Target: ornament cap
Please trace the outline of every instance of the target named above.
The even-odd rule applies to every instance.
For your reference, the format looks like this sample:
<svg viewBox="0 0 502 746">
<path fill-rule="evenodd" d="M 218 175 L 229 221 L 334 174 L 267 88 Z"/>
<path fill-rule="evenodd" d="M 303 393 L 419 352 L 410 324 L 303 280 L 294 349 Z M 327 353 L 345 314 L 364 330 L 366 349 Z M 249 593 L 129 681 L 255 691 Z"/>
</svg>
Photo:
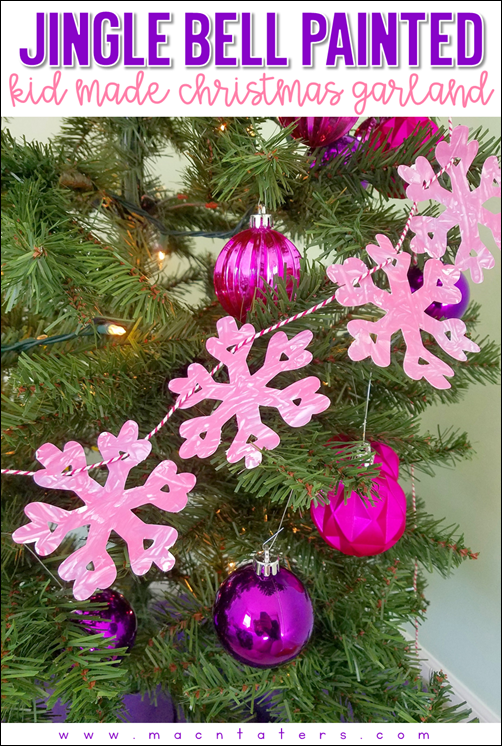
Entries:
<svg viewBox="0 0 502 746">
<path fill-rule="evenodd" d="M 273 226 L 273 222 L 272 215 L 267 213 L 264 205 L 258 205 L 257 212 L 250 217 L 250 228 L 259 228 L 263 227 L 272 228 Z"/>
<path fill-rule="evenodd" d="M 257 575 L 263 577 L 276 576 L 280 568 L 279 559 L 277 555 L 271 557 L 270 552 L 267 548 L 262 551 L 257 552 L 253 560 L 253 567 Z"/>
<path fill-rule="evenodd" d="M 367 458 L 363 463 L 364 466 L 368 468 L 374 464 L 375 455 L 373 451 L 369 442 L 363 439 L 361 446 L 361 451 Z"/>
</svg>

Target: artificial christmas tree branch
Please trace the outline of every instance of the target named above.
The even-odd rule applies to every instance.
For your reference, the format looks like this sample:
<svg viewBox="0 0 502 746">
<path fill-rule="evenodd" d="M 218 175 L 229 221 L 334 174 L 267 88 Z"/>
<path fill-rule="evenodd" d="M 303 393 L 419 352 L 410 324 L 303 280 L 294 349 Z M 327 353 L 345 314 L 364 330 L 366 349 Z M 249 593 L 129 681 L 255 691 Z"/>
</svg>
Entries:
<svg viewBox="0 0 502 746">
<path fill-rule="evenodd" d="M 195 413 L 181 410 L 156 434 L 153 457 L 129 475 L 131 487 L 142 486 L 153 468 L 167 458 L 197 474 L 197 483 L 184 510 L 167 518 L 180 535 L 172 550 L 177 563 L 167 575 L 155 566 L 142 578 L 133 575 L 125 541 L 112 533 L 108 551 L 118 569 L 116 584 L 131 602 L 139 621 L 138 640 L 119 665 L 111 665 L 109 649 L 77 627 L 68 584 L 63 592 L 29 552 L 2 535 L 4 607 L 6 611 L 4 719 L 17 722 L 49 717 L 46 708 L 59 697 L 68 704 L 72 722 L 114 721 L 123 716 L 123 693 L 153 691 L 159 685 L 175 697 L 189 719 L 215 722 L 252 720 L 260 708 L 272 719 L 295 722 L 371 721 L 456 722 L 467 716 L 448 702 L 448 685 L 436 676 L 423 692 L 416 653 L 400 632 L 404 623 L 425 618 L 425 568 L 446 576 L 464 561 L 476 558 L 457 530 L 426 514 L 420 499 L 400 541 L 384 554 L 366 558 L 345 556 L 325 543 L 307 515 L 311 499 L 340 480 L 361 491 L 370 487 L 375 468 L 362 466 L 357 447 L 341 465 L 327 442 L 336 435 L 360 441 L 369 372 L 374 370 L 366 438 L 390 444 L 406 469 L 411 464 L 427 472 L 473 453 L 465 433 L 423 434 L 417 416 L 435 401 L 457 402 L 470 384 L 496 380 L 498 354 L 492 343 L 478 340 L 482 349 L 462 363 L 453 361 L 452 389 L 438 390 L 404 375 L 401 364 L 405 346 L 397 334 L 389 368 L 348 360 L 346 323 L 354 317 L 376 318 L 371 305 L 355 311 L 331 303 L 307 316 L 298 315 L 334 296 L 321 261 L 302 262 L 300 281 L 292 299 L 281 281 L 250 309 L 247 321 L 260 331 L 292 317 L 290 337 L 311 329 L 313 364 L 331 406 L 300 431 L 288 427 L 273 409 L 264 408 L 263 421 L 280 435 L 281 443 L 254 471 L 228 464 L 224 454 L 236 432 L 231 422 L 223 429 L 221 448 L 209 459 L 180 460 L 178 427 Z M 125 419 L 135 418 L 144 434 L 175 404 L 166 381 L 184 376 L 188 364 L 195 360 L 209 370 L 216 364 L 204 345 L 223 313 L 207 280 L 212 263 L 199 261 L 193 235 L 227 235 L 263 197 L 276 203 L 278 223 L 292 235 L 318 243 L 326 256 L 358 256 L 378 231 L 398 241 L 407 213 L 379 196 L 393 180 L 397 163 L 412 163 L 418 151 L 432 163 L 435 148 L 414 135 L 396 155 L 362 146 L 345 162 L 343 156 L 322 165 L 322 149 L 312 155 L 285 130 L 269 139 L 260 131 L 265 121 L 212 117 L 181 120 L 154 118 L 73 118 L 65 122 L 61 136 L 51 146 L 29 145 L 3 135 L 3 197 L 6 252 L 3 344 L 56 331 L 71 334 L 82 316 L 125 317 L 137 325 L 125 344 L 95 344 L 93 338 L 69 340 L 24 354 L 6 353 L 4 444 L 9 466 L 34 468 L 33 453 L 45 440 L 61 444 L 72 438 L 91 448 L 102 428 L 116 433 Z M 237 662 L 224 651 L 213 631 L 211 610 L 216 591 L 230 573 L 276 531 L 291 489 L 293 494 L 277 544 L 286 566 L 302 578 L 314 605 L 316 621 L 312 641 L 297 660 L 275 669 L 258 670 Z M 4 530 L 9 534 L 21 524 L 24 506 L 41 499 L 67 511 L 81 503 L 66 491 L 51 491 L 51 498 L 29 480 L 2 481 Z M 165 190 L 153 173 L 155 160 L 168 144 L 188 155 L 181 198 Z M 480 136 L 480 148 L 469 174 L 473 186 L 479 182 L 482 164 L 496 144 Z M 41 560 L 51 572 L 77 548 L 78 539 L 68 538 L 56 553 Z M 268 340 L 256 339 L 248 360 L 252 374 L 262 367 Z M 135 509 L 142 522 L 163 523 L 154 504 Z M 181 253 L 191 264 L 185 275 L 171 270 L 170 251 Z M 161 278 L 152 258 L 160 245 L 168 250 Z M 281 372 L 280 389 L 301 379 L 300 371 Z M 202 296 L 195 305 L 177 289 L 197 287 Z M 464 319 L 473 334 L 479 311 L 473 304 Z M 196 415 L 210 415 L 212 402 L 200 402 Z M 51 681 L 54 692 L 46 703 L 42 683 Z M 460 237 L 453 235 L 447 258 L 454 255 Z M 412 590 L 418 557 L 417 594 Z M 187 205 L 218 203 L 218 209 Z"/>
</svg>

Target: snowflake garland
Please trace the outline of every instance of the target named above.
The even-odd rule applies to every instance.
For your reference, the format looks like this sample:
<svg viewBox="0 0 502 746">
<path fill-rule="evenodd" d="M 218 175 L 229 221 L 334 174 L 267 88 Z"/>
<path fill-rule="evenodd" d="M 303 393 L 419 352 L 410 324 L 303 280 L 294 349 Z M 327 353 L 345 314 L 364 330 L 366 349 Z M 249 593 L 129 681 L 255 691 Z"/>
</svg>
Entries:
<svg viewBox="0 0 502 746">
<path fill-rule="evenodd" d="M 87 466 L 84 448 L 76 441 L 66 443 L 63 452 L 49 442 L 37 449 L 36 458 L 45 467 L 34 474 L 34 481 L 44 488 L 74 491 L 86 505 L 69 511 L 47 503 L 35 502 L 25 506 L 25 512 L 32 522 L 15 530 L 11 538 L 18 543 L 35 542 L 35 549 L 39 555 L 45 556 L 55 551 L 63 541 L 68 532 L 88 526 L 89 530 L 85 544 L 70 555 L 58 568 L 59 576 L 65 580 L 74 580 L 73 594 L 77 600 L 84 600 L 90 597 L 96 589 L 105 589 L 113 583 L 117 574 L 115 565 L 107 550 L 107 545 L 112 529 L 126 541 L 132 571 L 139 576 L 145 574 L 154 563 L 163 571 L 170 571 L 175 561 L 169 550 L 177 538 L 177 531 L 169 526 L 146 524 L 131 511 L 148 503 L 168 512 L 178 512 L 186 506 L 188 492 L 195 486 L 196 478 L 192 473 L 177 473 L 177 466 L 167 459 L 158 464 L 142 486 L 125 489 L 125 484 L 130 470 L 148 457 L 152 446 L 148 440 L 138 438 L 138 424 L 132 420 L 125 423 L 117 437 L 107 432 L 101 433 L 98 439 L 99 449 L 105 460 L 127 453 L 127 458 L 108 465 L 109 472 L 105 486 L 101 485 L 86 472 L 68 475 L 64 472 Z M 146 548 L 144 544 L 145 540 L 153 543 Z"/>
<path fill-rule="evenodd" d="M 228 368 L 229 383 L 216 382 L 201 364 L 189 365 L 187 378 L 178 378 L 171 381 L 168 388 L 182 396 L 198 384 L 201 388 L 180 406 L 184 409 L 191 407 L 206 399 L 212 399 L 221 402 L 210 415 L 191 418 L 180 426 L 180 434 L 186 439 L 180 449 L 180 456 L 184 458 L 195 456 L 205 458 L 213 454 L 220 444 L 224 424 L 236 417 L 238 431 L 227 453 L 228 462 L 234 463 L 245 457 L 246 468 L 252 468 L 261 463 L 262 455 L 259 449 L 271 450 L 277 447 L 280 441 L 279 435 L 261 421 L 260 407 L 275 407 L 286 423 L 293 427 L 300 427 L 310 422 L 312 416 L 326 410 L 330 404 L 330 398 L 316 393 L 321 384 L 317 377 L 311 376 L 295 382 L 283 389 L 272 388 L 267 384 L 280 373 L 302 368 L 312 361 L 312 354 L 305 349 L 314 336 L 309 330 L 298 333 L 290 341 L 284 332 L 278 332 L 270 339 L 263 366 L 254 373 L 250 373 L 246 360 L 254 342 L 250 341 L 234 352 L 231 348 L 253 335 L 255 330 L 251 324 L 246 324 L 238 329 L 234 318 L 228 316 L 217 321 L 218 337 L 209 338 L 206 344 L 207 350 Z"/>
<path fill-rule="evenodd" d="M 501 246 L 500 212 L 492 213 L 483 205 L 487 200 L 501 195 L 501 169 L 495 156 L 488 157 L 483 164 L 479 186 L 471 190 L 467 176 L 468 171 L 478 151 L 478 141 L 468 142 L 468 127 L 458 126 L 453 130 L 450 143 L 439 141 L 435 151 L 437 161 L 444 168 L 452 161 L 448 169 L 452 191 L 441 186 L 437 179 L 430 183 L 435 174 L 427 158 L 418 157 L 414 166 L 399 166 L 398 173 L 409 185 L 406 191 L 407 197 L 416 202 L 430 199 L 444 205 L 445 209 L 438 217 L 426 216 L 416 216 L 411 220 L 410 230 L 416 234 L 411 243 L 411 250 L 417 253 L 427 252 L 433 258 L 440 259 L 446 251 L 449 230 L 456 226 L 460 229 L 461 241 L 455 260 L 455 266 L 462 271 L 470 271 L 473 282 L 480 284 L 483 280 L 483 269 L 492 269 L 495 263 L 493 256 L 480 237 L 479 225 L 483 225 L 492 231 L 497 247 Z"/>
<path fill-rule="evenodd" d="M 468 127 L 454 128 L 450 143 L 441 140 L 436 147 L 436 159 L 444 169 L 447 165 L 452 190 L 441 187 L 428 160 L 420 156 L 413 167 L 399 166 L 399 175 L 408 182 L 407 196 L 415 202 L 431 198 L 446 207 L 439 217 L 416 216 L 409 223 L 414 234 L 411 250 L 432 256 L 424 265 L 424 286 L 412 293 L 408 278 L 411 255 L 398 252 L 386 236 L 377 235 L 378 245 L 367 245 L 367 252 L 377 265 L 387 261 L 385 268 L 390 290 L 378 289 L 362 260 L 353 257 L 326 270 L 331 280 L 341 286 L 334 295 L 342 306 L 359 306 L 372 303 L 385 314 L 375 322 L 363 319 L 349 321 L 348 331 L 354 337 L 348 355 L 355 362 L 369 357 L 382 368 L 390 365 L 392 334 L 401 331 L 406 345 L 403 368 L 412 380 L 425 379 L 439 390 L 451 387 L 447 379 L 455 374 L 450 366 L 431 352 L 421 333 L 427 332 L 447 354 L 460 361 L 466 360 L 465 352 L 479 352 L 479 346 L 465 336 L 466 326 L 459 318 L 439 321 L 424 312 L 432 302 L 457 303 L 462 293 L 455 286 L 461 270 L 470 271 L 473 282 L 483 282 L 483 269 L 494 267 L 494 258 L 480 238 L 479 224 L 489 228 L 500 248 L 500 215 L 485 209 L 484 202 L 500 194 L 501 172 L 494 155 L 484 162 L 479 187 L 471 189 L 466 175 L 478 151 L 477 141 L 468 142 Z M 175 561 L 169 550 L 176 540 L 178 531 L 169 526 L 146 524 L 131 511 L 147 503 L 169 512 L 182 511 L 196 479 L 192 473 L 177 473 L 177 466 L 169 460 L 160 462 L 142 486 L 124 489 L 129 471 L 148 457 L 152 447 L 148 439 L 138 439 L 138 423 L 127 421 L 117 437 L 105 432 L 98 437 L 98 445 L 109 471 L 104 487 L 88 475 L 84 449 L 78 442 L 67 442 L 62 452 L 49 442 L 39 448 L 35 457 L 45 467 L 34 474 L 34 481 L 44 488 L 73 491 L 85 504 L 70 511 L 42 502 L 29 503 L 24 510 L 31 522 L 12 533 L 15 543 L 34 542 L 37 553 L 43 557 L 57 550 L 69 532 L 88 526 L 86 543 L 64 560 L 57 570 L 64 580 L 74 580 L 74 597 L 85 601 L 98 589 L 108 588 L 118 573 L 106 546 L 113 530 L 126 541 L 132 572 L 143 576 L 154 563 L 164 572 L 171 569 Z M 309 330 L 298 333 L 290 341 L 283 331 L 270 338 L 263 366 L 251 374 L 246 360 L 253 343 L 254 327 L 247 323 L 239 329 L 231 316 L 217 321 L 218 337 L 207 339 L 206 349 L 228 369 L 228 382 L 216 382 L 202 365 L 190 364 L 187 377 L 172 380 L 168 387 L 182 397 L 197 388 L 178 408 L 187 409 L 208 398 L 218 402 L 210 415 L 192 418 L 181 425 L 180 433 L 185 440 L 180 449 L 180 457 L 208 457 L 216 451 L 221 441 L 223 426 L 235 417 L 238 430 L 226 454 L 230 464 L 244 458 L 247 469 L 261 464 L 263 449 L 274 450 L 280 443 L 279 435 L 262 422 L 260 407 L 274 407 L 289 426 L 301 427 L 330 406 L 330 398 L 318 393 L 321 381 L 312 375 L 279 390 L 268 385 L 279 373 L 302 368 L 311 362 L 312 354 L 305 349 L 314 336 Z M 458 225 L 461 239 L 454 266 L 439 261 L 447 249 L 448 231 Z M 126 453 L 127 458 L 109 462 Z M 287 321 L 302 317 L 302 312 Z"/>
<path fill-rule="evenodd" d="M 379 245 L 367 245 L 367 252 L 377 265 L 389 259 L 394 259 L 383 270 L 387 276 L 390 290 L 379 289 L 374 283 L 363 261 L 354 257 L 347 259 L 343 264 L 330 266 L 326 271 L 330 279 L 341 286 L 336 293 L 336 299 L 342 306 L 359 306 L 372 303 L 386 313 L 377 322 L 363 319 L 351 320 L 346 328 L 354 338 L 348 352 L 350 358 L 356 362 L 370 357 L 377 366 L 386 367 L 390 364 L 392 335 L 401 330 L 406 346 L 403 366 L 407 375 L 416 381 L 424 378 L 433 386 L 440 389 L 451 388 L 446 378 L 454 375 L 452 368 L 429 350 L 422 339 L 421 330 L 430 334 L 444 351 L 457 360 L 466 361 L 465 351 L 478 352 L 479 346 L 465 336 L 466 327 L 463 321 L 455 318 L 440 321 L 426 314 L 425 310 L 432 302 L 457 303 L 462 295 L 455 285 L 461 272 L 452 265 L 444 265 L 439 259 L 430 259 L 425 263 L 423 287 L 412 293 L 408 278 L 411 256 L 406 253 L 399 253 L 385 235 L 376 235 Z M 354 287 L 353 282 L 366 274 Z"/>
</svg>

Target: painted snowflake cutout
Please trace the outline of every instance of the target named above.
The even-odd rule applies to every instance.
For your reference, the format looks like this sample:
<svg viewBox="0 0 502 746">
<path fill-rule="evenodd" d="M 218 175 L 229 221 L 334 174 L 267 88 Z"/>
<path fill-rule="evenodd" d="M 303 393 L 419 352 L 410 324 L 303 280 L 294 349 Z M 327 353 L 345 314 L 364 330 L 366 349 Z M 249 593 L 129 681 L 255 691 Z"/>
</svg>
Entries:
<svg viewBox="0 0 502 746">
<path fill-rule="evenodd" d="M 480 238 L 479 225 L 485 226 L 492 231 L 496 244 L 500 249 L 501 241 L 500 213 L 494 214 L 484 207 L 484 203 L 492 197 L 501 197 L 501 171 L 496 156 L 489 156 L 483 165 L 479 187 L 471 190 L 467 177 L 467 173 L 478 151 L 478 141 L 468 142 L 468 127 L 458 126 L 453 131 L 450 144 L 444 141 L 439 142 L 435 152 L 438 163 L 444 168 L 453 158 L 453 164 L 447 169 L 451 182 L 451 191 L 441 186 L 437 180 L 426 186 L 435 174 L 427 158 L 418 157 L 413 167 L 399 166 L 398 173 L 409 185 L 406 191 L 408 197 L 416 202 L 432 199 L 446 207 L 439 217 L 417 216 L 412 219 L 409 229 L 416 234 L 411 243 L 411 249 L 417 253 L 425 252 L 439 260 L 446 251 L 448 230 L 459 225 L 461 241 L 455 260 L 455 266 L 462 271 L 470 271 L 472 280 L 476 283 L 483 282 L 483 270 L 492 268 L 496 260 Z"/>
<path fill-rule="evenodd" d="M 336 299 L 342 306 L 359 306 L 372 303 L 386 313 L 375 322 L 361 319 L 349 321 L 347 329 L 354 338 L 348 352 L 350 358 L 356 362 L 370 357 L 377 366 L 386 367 L 390 364 L 392 335 L 401 330 L 406 346 L 403 368 L 407 375 L 416 381 L 424 378 L 437 389 L 449 388 L 450 384 L 445 376 L 454 376 L 452 368 L 432 353 L 422 339 L 421 330 L 430 334 L 444 351 L 457 360 L 466 360 L 465 351 L 478 352 L 480 347 L 465 336 L 465 323 L 457 318 L 440 321 L 426 314 L 425 310 L 434 300 L 443 303 L 457 303 L 461 297 L 461 292 L 455 285 L 461 272 L 452 265 L 444 265 L 439 259 L 430 259 L 425 263 L 423 286 L 412 294 L 407 275 L 412 257 L 406 253 L 397 253 L 390 240 L 385 235 L 376 235 L 379 245 L 368 245 L 367 252 L 377 265 L 388 259 L 394 259 L 384 270 L 388 278 L 390 290 L 381 289 L 374 285 L 372 277 L 367 275 L 354 286 L 354 281 L 369 271 L 362 260 L 352 257 L 342 264 L 329 266 L 327 273 L 331 280 L 341 286 L 336 293 Z"/>
<path fill-rule="evenodd" d="M 253 342 L 248 342 L 235 352 L 230 349 L 254 334 L 254 327 L 248 323 L 238 329 L 234 318 L 228 316 L 217 321 L 218 337 L 209 338 L 206 344 L 207 350 L 228 368 L 229 383 L 217 383 L 203 366 L 196 364 L 189 365 L 187 378 L 174 379 L 168 384 L 171 390 L 181 395 L 185 394 L 197 384 L 201 387 L 182 404 L 180 408 L 190 408 L 205 399 L 212 399 L 221 402 L 210 415 L 194 418 L 183 423 L 180 428 L 180 434 L 186 439 L 180 449 L 180 457 L 187 458 L 197 455 L 202 458 L 212 455 L 220 444 L 223 424 L 235 417 L 237 421 L 238 431 L 227 453 L 227 459 L 231 464 L 245 457 L 246 468 L 253 468 L 261 462 L 262 456 L 259 449 L 272 449 L 278 446 L 280 439 L 278 434 L 261 421 L 260 407 L 275 407 L 286 423 L 293 427 L 300 427 L 308 423 L 314 414 L 324 411 L 330 404 L 329 398 L 316 392 L 321 384 L 317 377 L 311 376 L 298 381 L 281 390 L 268 386 L 269 382 L 281 372 L 302 368 L 312 360 L 312 354 L 305 349 L 314 335 L 309 331 L 302 331 L 290 340 L 284 332 L 278 332 L 270 339 L 263 366 L 251 375 L 246 361 Z"/>
<path fill-rule="evenodd" d="M 169 550 L 176 540 L 178 531 L 168 526 L 146 524 L 131 511 L 147 503 L 166 511 L 177 512 L 185 507 L 188 493 L 194 486 L 196 479 L 192 473 L 177 473 L 177 466 L 167 459 L 158 464 L 142 486 L 125 489 L 125 484 L 130 470 L 146 458 L 152 449 L 149 440 L 138 439 L 138 424 L 132 420 L 123 425 L 118 438 L 107 432 L 101 433 L 98 439 L 99 449 L 104 459 L 110 459 L 121 454 L 129 454 L 124 459 L 108 465 L 109 472 L 105 486 L 101 485 L 86 472 L 67 476 L 65 472 L 86 466 L 85 449 L 76 441 L 67 442 L 62 452 L 50 442 L 37 449 L 36 458 L 45 468 L 36 472 L 34 479 L 37 484 L 48 489 L 69 490 L 75 492 L 86 505 L 69 511 L 46 503 L 36 502 L 26 505 L 25 512 L 32 522 L 15 530 L 12 539 L 18 543 L 35 542 L 35 550 L 43 557 L 55 551 L 70 531 L 87 526 L 89 530 L 85 545 L 73 552 L 57 569 L 62 579 L 75 581 L 73 591 L 76 599 L 84 600 L 90 597 L 96 589 L 105 589 L 113 583 L 117 573 L 115 565 L 107 550 L 107 543 L 112 530 L 121 536 L 127 544 L 131 568 L 136 575 L 144 575 L 154 562 L 162 571 L 170 571 L 175 561 Z M 145 548 L 145 541 L 152 543 Z"/>
</svg>

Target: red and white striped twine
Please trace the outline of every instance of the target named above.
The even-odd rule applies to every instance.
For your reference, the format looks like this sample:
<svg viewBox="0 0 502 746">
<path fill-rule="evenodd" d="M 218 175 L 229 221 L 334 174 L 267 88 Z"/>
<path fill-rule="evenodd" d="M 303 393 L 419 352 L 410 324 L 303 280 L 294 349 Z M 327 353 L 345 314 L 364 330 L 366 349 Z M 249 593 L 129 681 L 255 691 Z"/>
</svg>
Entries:
<svg viewBox="0 0 502 746">
<path fill-rule="evenodd" d="M 315 305 L 286 319 L 280 321 L 252 335 L 238 343 L 231 351 L 235 352 L 259 338 L 282 327 L 305 317 L 322 309 L 336 300 L 336 292 L 330 297 Z M 144 438 L 148 440 L 154 437 L 173 415 L 197 390 L 201 387 L 197 384 L 177 399 L 175 403 L 168 411 L 161 421 Z M 71 476 L 119 461 L 126 458 L 128 454 L 122 454 L 113 458 L 88 465 L 68 472 L 66 476 Z M 400 251 L 410 227 L 411 221 L 418 210 L 418 203 L 414 201 L 405 225 L 395 247 L 397 252 Z M 356 285 L 379 270 L 383 269 L 394 262 L 394 256 L 366 271 L 353 281 L 353 285 Z M 37 472 L 7 469 L 0 469 L 0 474 L 11 475 L 32 476 Z M 426 189 L 439 178 L 452 164 L 454 159 L 452 159 L 425 184 Z M 210 375 L 214 376 L 224 366 L 221 362 L 210 371 Z M 452 129 L 452 121 L 450 117 L 449 124 L 450 140 Z"/>
</svg>

